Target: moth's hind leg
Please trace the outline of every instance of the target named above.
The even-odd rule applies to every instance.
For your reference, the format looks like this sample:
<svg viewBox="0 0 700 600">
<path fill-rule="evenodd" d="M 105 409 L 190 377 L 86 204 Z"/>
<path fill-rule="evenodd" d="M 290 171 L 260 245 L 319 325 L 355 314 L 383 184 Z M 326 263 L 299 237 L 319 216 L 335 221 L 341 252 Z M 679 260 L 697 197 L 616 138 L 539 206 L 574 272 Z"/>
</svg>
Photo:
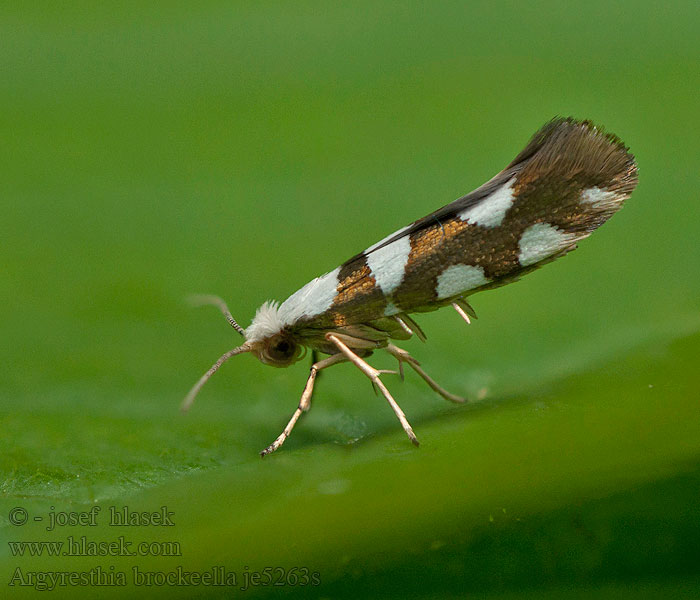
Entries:
<svg viewBox="0 0 700 600">
<path fill-rule="evenodd" d="M 289 436 L 292 430 L 302 413 L 310 410 L 311 400 L 315 380 L 319 371 L 335 364 L 348 360 L 343 354 L 336 354 L 313 364 L 298 406 L 283 431 L 272 444 L 260 452 L 261 458 L 273 452 L 279 448 Z"/>
<path fill-rule="evenodd" d="M 439 385 L 420 367 L 420 363 L 406 351 L 392 344 L 388 344 L 385 349 L 399 361 L 399 365 L 400 373 L 403 374 L 403 363 L 405 362 L 436 392 L 445 399 L 455 403 L 465 403 L 465 398 L 452 394 Z"/>
</svg>

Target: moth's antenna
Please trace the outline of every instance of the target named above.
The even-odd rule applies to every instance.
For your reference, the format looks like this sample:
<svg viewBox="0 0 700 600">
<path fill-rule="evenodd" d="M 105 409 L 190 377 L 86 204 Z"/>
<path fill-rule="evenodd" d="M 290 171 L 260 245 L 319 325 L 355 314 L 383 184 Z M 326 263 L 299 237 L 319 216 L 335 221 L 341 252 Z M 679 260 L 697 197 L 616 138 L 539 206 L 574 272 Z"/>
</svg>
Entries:
<svg viewBox="0 0 700 600">
<path fill-rule="evenodd" d="M 246 343 L 223 354 L 198 381 L 192 388 L 183 401 L 180 408 L 182 412 L 187 412 L 193 403 L 197 395 L 203 386 L 209 379 L 221 366 L 225 362 L 234 355 L 250 351 L 250 346 Z"/>
<path fill-rule="evenodd" d="M 211 295 L 193 295 L 188 298 L 189 302 L 194 306 L 212 305 L 218 307 L 219 309 L 233 328 L 240 334 L 245 337 L 245 331 L 236 321 L 232 316 L 224 300 L 217 296 Z"/>
</svg>

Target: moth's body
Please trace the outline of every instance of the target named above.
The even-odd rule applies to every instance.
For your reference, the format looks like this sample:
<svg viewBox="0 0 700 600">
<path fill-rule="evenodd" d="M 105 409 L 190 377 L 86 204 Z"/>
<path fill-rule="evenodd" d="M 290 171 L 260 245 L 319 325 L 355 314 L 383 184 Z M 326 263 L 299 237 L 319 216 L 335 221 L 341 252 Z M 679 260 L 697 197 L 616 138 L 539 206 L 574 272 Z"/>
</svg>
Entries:
<svg viewBox="0 0 700 600">
<path fill-rule="evenodd" d="M 221 301 L 216 301 L 235 327 L 246 337 L 244 345 L 223 356 L 193 389 L 184 404 L 188 407 L 204 381 L 229 357 L 240 352 L 253 352 L 266 364 L 285 367 L 299 359 L 303 346 L 331 355 L 314 366 L 299 406 L 286 430 L 262 455 L 272 452 L 285 440 L 301 412 L 308 409 L 316 371 L 346 360 L 353 362 L 381 388 L 412 440 L 416 439 L 400 409 L 379 379 L 379 374 L 361 358 L 375 349 L 385 348 L 401 362 L 408 362 L 438 393 L 451 400 L 459 400 L 435 384 L 408 354 L 392 345 L 391 340 L 424 335 L 409 315 L 453 305 L 464 318 L 473 313 L 465 297 L 507 283 L 568 252 L 616 212 L 638 183 L 634 158 L 617 138 L 604 133 L 589 123 L 557 118 L 543 127 L 509 166 L 477 190 L 383 239 L 330 272 L 310 282 L 282 303 L 265 302 L 245 332 L 236 324 Z"/>
</svg>

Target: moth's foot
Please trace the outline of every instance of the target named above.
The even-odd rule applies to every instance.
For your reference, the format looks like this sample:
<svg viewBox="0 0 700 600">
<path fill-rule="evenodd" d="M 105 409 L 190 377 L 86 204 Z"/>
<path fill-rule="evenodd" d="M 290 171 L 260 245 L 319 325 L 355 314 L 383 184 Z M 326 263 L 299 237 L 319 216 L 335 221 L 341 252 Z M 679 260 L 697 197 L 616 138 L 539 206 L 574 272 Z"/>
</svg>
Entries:
<svg viewBox="0 0 700 600">
<path fill-rule="evenodd" d="M 266 456 L 274 452 L 282 445 L 286 438 L 281 436 L 280 436 L 271 444 L 263 450 L 259 452 L 260 456 L 264 458 Z"/>
</svg>

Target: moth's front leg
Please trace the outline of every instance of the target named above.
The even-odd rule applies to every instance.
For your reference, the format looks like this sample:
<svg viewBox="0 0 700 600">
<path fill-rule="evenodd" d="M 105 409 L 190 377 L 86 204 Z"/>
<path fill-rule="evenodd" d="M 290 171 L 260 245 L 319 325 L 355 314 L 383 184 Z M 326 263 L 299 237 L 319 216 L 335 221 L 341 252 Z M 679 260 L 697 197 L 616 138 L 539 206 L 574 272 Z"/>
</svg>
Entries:
<svg viewBox="0 0 700 600">
<path fill-rule="evenodd" d="M 261 458 L 277 450 L 284 442 L 290 434 L 297 421 L 303 412 L 307 412 L 310 408 L 313 390 L 316 377 L 319 371 L 335 364 L 348 360 L 343 354 L 339 353 L 313 364 L 298 406 L 284 430 L 272 444 L 260 452 Z"/>
</svg>

